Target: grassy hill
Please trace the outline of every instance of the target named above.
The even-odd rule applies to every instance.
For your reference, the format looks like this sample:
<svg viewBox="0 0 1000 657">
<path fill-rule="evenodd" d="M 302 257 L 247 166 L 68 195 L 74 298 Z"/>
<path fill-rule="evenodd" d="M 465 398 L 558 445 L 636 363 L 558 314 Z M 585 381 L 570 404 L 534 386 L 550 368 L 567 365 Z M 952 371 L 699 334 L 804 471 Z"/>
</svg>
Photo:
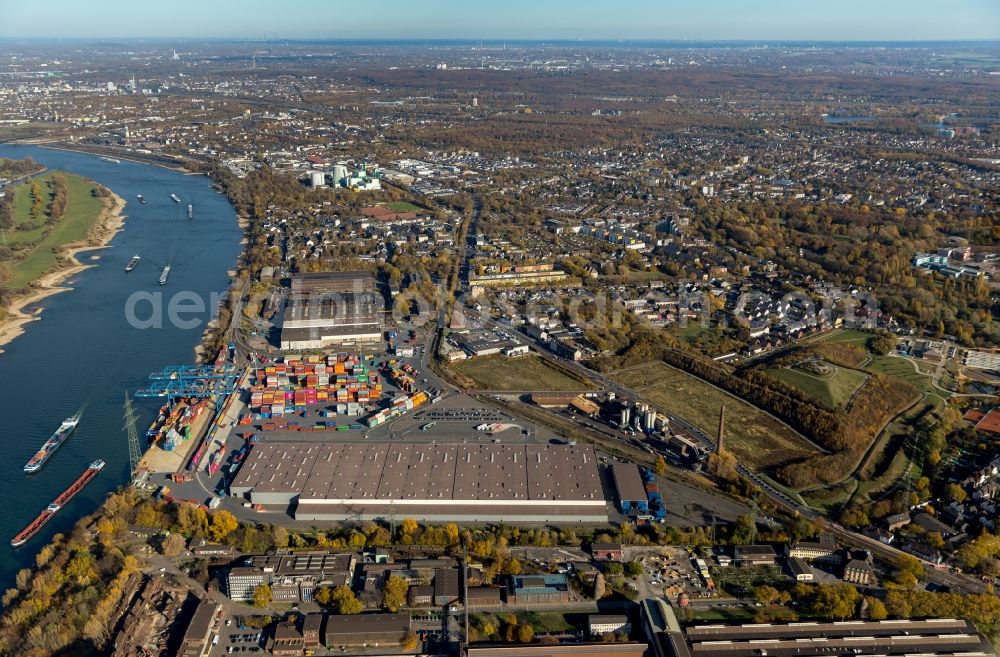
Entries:
<svg viewBox="0 0 1000 657">
<path fill-rule="evenodd" d="M 53 172 L 13 188 L 14 228 L 6 232 L 7 244 L 12 248 L 11 267 L 11 278 L 3 285 L 15 291 L 25 288 L 54 267 L 59 257 L 59 249 L 65 245 L 85 241 L 104 208 L 103 199 L 95 193 L 97 186 L 92 182 L 73 174 L 59 173 L 66 180 L 68 201 L 63 216 L 55 221 L 50 218 L 53 189 Z M 40 216 L 32 216 L 31 209 L 33 201 L 31 190 L 33 181 L 38 183 L 42 193 L 44 210 Z"/>
</svg>

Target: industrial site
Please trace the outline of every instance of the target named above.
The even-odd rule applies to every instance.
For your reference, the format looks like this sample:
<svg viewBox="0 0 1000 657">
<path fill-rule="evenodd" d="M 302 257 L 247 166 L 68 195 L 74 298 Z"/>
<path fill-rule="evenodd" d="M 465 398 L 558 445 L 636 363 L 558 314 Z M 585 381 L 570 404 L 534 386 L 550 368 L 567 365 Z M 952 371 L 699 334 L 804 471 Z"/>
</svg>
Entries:
<svg viewBox="0 0 1000 657">
<path fill-rule="evenodd" d="M 996 657 L 1000 630 L 1000 72 L 1000 4 L 983 0 L 805 3 L 745 2 L 384 2 L 366 7 L 288 6 L 262 0 L 118 5 L 51 0 L 43 6 L 3 2 L 0 38 L 0 362 L 8 456 L 0 465 L 0 523 L 10 542 L 0 566 L 0 654 L 22 657 L 333 657 Z"/>
</svg>

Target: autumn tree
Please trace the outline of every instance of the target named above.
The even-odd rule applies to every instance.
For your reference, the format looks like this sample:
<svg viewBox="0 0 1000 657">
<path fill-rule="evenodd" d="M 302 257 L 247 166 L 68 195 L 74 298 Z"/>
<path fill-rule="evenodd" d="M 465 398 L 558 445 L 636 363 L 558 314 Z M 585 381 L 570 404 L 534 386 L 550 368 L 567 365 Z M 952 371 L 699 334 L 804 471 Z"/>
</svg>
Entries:
<svg viewBox="0 0 1000 657">
<path fill-rule="evenodd" d="M 289 534 L 286 528 L 279 525 L 274 527 L 273 532 L 273 537 L 275 548 L 284 548 L 288 547 L 289 541 Z"/>
<path fill-rule="evenodd" d="M 411 536 L 415 535 L 419 527 L 417 522 L 414 518 L 408 517 L 403 519 L 400 528 L 401 534 L 405 536 Z"/>
<path fill-rule="evenodd" d="M 959 503 L 963 502 L 967 499 L 968 495 L 962 486 L 952 482 L 945 485 L 943 492 L 945 496 Z"/>
<path fill-rule="evenodd" d="M 356 597 L 352 590 L 347 585 L 342 585 L 334 588 L 329 595 L 329 605 L 334 613 L 342 615 L 352 615 L 360 613 L 363 608 L 363 604 Z"/>
<path fill-rule="evenodd" d="M 199 506 L 188 504 L 181 504 L 177 510 L 177 515 L 178 527 L 182 533 L 197 536 L 203 536 L 208 533 L 209 523 L 207 515 L 205 510 Z"/>
<path fill-rule="evenodd" d="M 780 593 L 777 589 L 769 585 L 759 585 L 753 589 L 753 595 L 756 600 L 761 603 L 767 605 L 773 604 L 778 600 Z"/>
<path fill-rule="evenodd" d="M 595 579 L 593 595 L 595 600 L 599 600 L 607 594 L 607 589 L 605 579 L 602 573 L 598 573 Z"/>
<path fill-rule="evenodd" d="M 737 463 L 734 455 L 726 449 L 709 455 L 707 465 L 709 473 L 722 480 L 732 482 L 738 479 Z"/>
<path fill-rule="evenodd" d="M 234 531 L 238 528 L 238 523 L 234 516 L 229 512 L 224 510 L 218 512 L 213 516 L 211 528 L 211 534 L 214 541 L 222 541 Z"/>
<path fill-rule="evenodd" d="M 825 585 L 821 584 L 810 588 L 806 587 L 804 595 L 795 597 L 806 599 L 805 608 L 812 615 L 835 620 L 843 620 L 854 617 L 861 595 L 854 586 L 844 583 Z M 797 593 L 802 592 L 797 585 L 796 589 Z"/>
<path fill-rule="evenodd" d="M 886 619 L 888 615 L 886 605 L 879 599 L 873 596 L 865 596 L 865 602 L 867 606 L 867 620 L 877 621 Z"/>
<path fill-rule="evenodd" d="M 160 524 L 160 513 L 153 503 L 147 501 L 139 506 L 136 511 L 134 522 L 137 526 L 145 528 L 157 528 Z"/>
<path fill-rule="evenodd" d="M 272 594 L 271 587 L 265 583 L 260 583 L 254 589 L 252 599 L 253 606 L 260 608 L 268 607 L 272 601 Z"/>
<path fill-rule="evenodd" d="M 160 546 L 160 550 L 163 555 L 170 557 L 175 557 L 179 555 L 184 551 L 186 546 L 184 538 L 180 533 L 172 533 L 161 541 Z"/>
<path fill-rule="evenodd" d="M 895 336 L 887 332 L 882 332 L 867 341 L 869 348 L 875 353 L 879 355 L 887 355 L 895 348 L 897 340 Z"/>
<path fill-rule="evenodd" d="M 390 575 L 385 582 L 383 589 L 383 595 L 382 606 L 387 610 L 393 613 L 397 612 L 405 605 L 409 588 L 405 579 L 395 575 Z"/>
<path fill-rule="evenodd" d="M 925 572 L 923 566 L 919 560 L 910 555 L 899 553 L 893 560 L 893 564 L 895 568 L 892 577 L 892 583 L 898 587 L 910 589 L 915 588 L 920 579 L 924 578 Z"/>
</svg>

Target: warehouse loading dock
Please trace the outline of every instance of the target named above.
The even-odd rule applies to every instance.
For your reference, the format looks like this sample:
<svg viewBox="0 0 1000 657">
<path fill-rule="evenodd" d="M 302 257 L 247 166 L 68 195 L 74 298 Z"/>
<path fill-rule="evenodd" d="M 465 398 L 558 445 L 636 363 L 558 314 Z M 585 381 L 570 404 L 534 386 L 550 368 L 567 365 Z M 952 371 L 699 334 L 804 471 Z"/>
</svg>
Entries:
<svg viewBox="0 0 1000 657">
<path fill-rule="evenodd" d="M 647 499 L 647 491 L 644 485 L 638 468 L 635 464 L 621 463 L 614 463 L 611 469 L 612 476 L 619 502 L 620 508 L 623 513 L 628 513 L 634 510 L 645 512 L 648 506 Z"/>
</svg>

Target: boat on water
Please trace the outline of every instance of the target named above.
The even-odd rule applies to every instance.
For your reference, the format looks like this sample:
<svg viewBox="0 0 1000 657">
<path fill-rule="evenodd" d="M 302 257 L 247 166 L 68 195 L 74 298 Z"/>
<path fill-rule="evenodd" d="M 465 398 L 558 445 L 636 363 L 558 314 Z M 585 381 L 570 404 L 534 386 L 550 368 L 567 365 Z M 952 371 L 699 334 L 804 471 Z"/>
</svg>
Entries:
<svg viewBox="0 0 1000 657">
<path fill-rule="evenodd" d="M 137 199 L 141 204 L 145 204 L 147 202 L 142 194 L 137 194 Z"/>
<path fill-rule="evenodd" d="M 175 194 L 171 194 L 170 197 L 175 203 L 181 203 L 181 199 Z"/>
<path fill-rule="evenodd" d="M 101 157 L 102 160 L 113 163 L 118 164 L 120 164 L 121 160 L 109 157 Z"/>
<path fill-rule="evenodd" d="M 193 205 L 189 204 L 187 208 L 187 212 L 188 216 L 189 219 L 193 218 Z"/>
<path fill-rule="evenodd" d="M 44 463 L 62 444 L 74 431 L 80 420 L 81 414 L 77 414 L 63 421 L 61 425 L 25 465 L 23 469 L 26 473 L 33 473 L 40 469 Z"/>
<path fill-rule="evenodd" d="M 98 459 L 91 463 L 81 476 L 51 503 L 24 529 L 9 541 L 12 547 L 21 546 L 37 534 L 46 523 L 93 479 L 105 466 L 105 461 Z"/>
<path fill-rule="evenodd" d="M 141 258 L 138 254 L 133 256 L 129 262 L 125 267 L 125 271 L 129 272 L 133 271 L 138 264 Z"/>
<path fill-rule="evenodd" d="M 171 267 L 170 265 L 166 265 L 162 271 L 159 280 L 159 285 L 165 285 L 168 279 Z"/>
</svg>

